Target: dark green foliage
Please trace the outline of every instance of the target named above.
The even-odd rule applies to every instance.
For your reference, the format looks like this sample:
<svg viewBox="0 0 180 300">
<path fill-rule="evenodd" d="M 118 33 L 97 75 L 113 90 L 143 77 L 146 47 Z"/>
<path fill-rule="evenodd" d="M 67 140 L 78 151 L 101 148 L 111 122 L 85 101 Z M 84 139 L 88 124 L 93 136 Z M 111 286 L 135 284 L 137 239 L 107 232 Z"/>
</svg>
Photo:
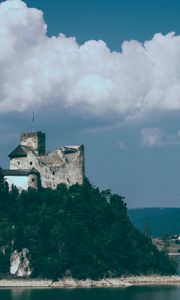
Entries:
<svg viewBox="0 0 180 300">
<path fill-rule="evenodd" d="M 4 177 L 3 171 L 1 167 L 0 168 L 0 209 L 4 206 L 8 195 L 8 185 Z"/>
<path fill-rule="evenodd" d="M 3 195 L 0 200 L 0 272 L 5 272 L 8 270 L 9 258 L 11 251 L 15 249 L 20 250 L 24 247 L 29 249 L 33 271 L 33 277 L 58 279 L 66 274 L 68 269 L 74 278 L 99 278 L 117 276 L 125 274 L 149 274 L 153 273 L 166 274 L 171 274 L 175 273 L 175 268 L 165 253 L 158 251 L 156 247 L 152 244 L 150 238 L 142 234 L 134 228 L 128 218 L 126 206 L 121 196 L 112 194 L 110 190 L 100 192 L 98 188 L 94 187 L 86 180 L 82 186 L 76 185 L 68 188 L 64 185 L 59 185 L 56 190 L 46 189 L 23 191 L 20 195 L 14 187 L 9 193 L 5 187 L 6 183 L 1 178 Z"/>
<path fill-rule="evenodd" d="M 2 168 L 0 166 L 0 191 L 1 193 L 6 190 L 6 183 L 3 172 Z"/>
</svg>

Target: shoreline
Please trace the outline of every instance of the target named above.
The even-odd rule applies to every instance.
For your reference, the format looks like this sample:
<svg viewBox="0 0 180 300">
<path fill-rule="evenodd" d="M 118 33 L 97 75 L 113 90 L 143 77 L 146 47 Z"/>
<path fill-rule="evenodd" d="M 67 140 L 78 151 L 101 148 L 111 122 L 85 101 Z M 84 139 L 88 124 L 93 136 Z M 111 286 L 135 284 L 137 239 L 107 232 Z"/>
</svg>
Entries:
<svg viewBox="0 0 180 300">
<path fill-rule="evenodd" d="M 180 285 L 180 276 L 159 276 L 153 275 L 155 276 L 133 276 L 127 277 L 113 278 L 97 280 L 85 279 L 87 280 L 78 280 L 70 278 L 62 279 L 58 281 L 47 280 L 29 279 L 0 279 L 0 288 L 102 288 L 106 287 L 109 288 L 128 287 L 132 286 L 157 285 L 161 286 L 164 285 Z"/>
</svg>

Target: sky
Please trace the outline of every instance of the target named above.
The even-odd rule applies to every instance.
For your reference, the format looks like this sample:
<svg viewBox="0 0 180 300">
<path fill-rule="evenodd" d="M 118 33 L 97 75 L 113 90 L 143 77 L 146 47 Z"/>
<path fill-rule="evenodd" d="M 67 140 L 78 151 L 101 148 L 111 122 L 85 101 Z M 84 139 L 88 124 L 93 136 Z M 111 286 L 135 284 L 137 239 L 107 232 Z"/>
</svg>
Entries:
<svg viewBox="0 0 180 300">
<path fill-rule="evenodd" d="M 8 155 L 18 144 L 21 132 L 32 131 L 32 115 L 35 111 L 35 130 L 46 132 L 47 149 L 52 150 L 64 145 L 85 144 L 86 175 L 93 184 L 103 189 L 110 189 L 114 192 L 124 196 L 128 207 L 180 207 L 180 53 L 180 2 L 176 0 L 122 0 L 75 0 L 8 0 L 0 2 L 0 162 L 1 166 L 7 168 L 9 164 Z"/>
</svg>

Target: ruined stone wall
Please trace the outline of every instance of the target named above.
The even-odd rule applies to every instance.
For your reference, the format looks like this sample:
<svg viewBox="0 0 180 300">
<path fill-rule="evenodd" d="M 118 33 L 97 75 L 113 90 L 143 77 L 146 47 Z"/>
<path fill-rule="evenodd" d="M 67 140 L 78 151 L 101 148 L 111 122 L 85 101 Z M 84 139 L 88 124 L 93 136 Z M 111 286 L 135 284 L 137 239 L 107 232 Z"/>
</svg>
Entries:
<svg viewBox="0 0 180 300">
<path fill-rule="evenodd" d="M 74 149 L 74 152 L 68 154 L 64 154 L 62 148 L 50 153 L 49 155 L 39 157 L 39 165 L 41 167 L 36 169 L 41 173 L 41 180 L 44 187 L 56 188 L 59 183 L 63 183 L 67 185 L 72 185 L 76 183 L 82 184 L 84 179 L 84 150 L 83 146 L 79 146 Z"/>
<path fill-rule="evenodd" d="M 63 147 L 52 153 L 47 157 L 47 166 L 50 166 L 49 171 L 48 173 L 45 166 L 45 171 L 44 175 L 47 179 L 46 181 L 48 186 L 52 186 L 50 187 L 55 188 L 59 183 L 63 183 L 67 185 L 72 185 L 76 183 L 82 184 L 84 179 L 84 146 L 80 146 L 75 148 L 67 147 L 69 149 L 74 149 L 74 151 L 64 152 L 64 147 Z"/>
<path fill-rule="evenodd" d="M 28 187 L 30 187 L 36 189 L 41 186 L 41 181 L 39 176 L 37 175 L 39 174 L 29 174 L 28 177 Z"/>
<path fill-rule="evenodd" d="M 56 188 L 58 184 L 63 183 L 67 185 L 72 185 L 76 183 L 82 184 L 84 179 L 84 146 L 71 146 L 69 147 L 62 147 L 57 150 L 46 155 L 39 156 L 35 153 L 31 151 L 28 152 L 27 157 L 15 158 L 11 159 L 10 164 L 10 169 L 16 169 L 14 170 L 22 169 L 29 170 L 35 168 L 40 174 L 41 180 L 41 184 L 44 188 L 48 187 L 53 189 Z M 33 182 L 30 183 L 33 184 Z"/>
<path fill-rule="evenodd" d="M 41 132 L 35 132 L 31 133 L 23 133 L 21 136 L 21 145 L 30 147 L 31 149 L 35 151 L 40 155 L 44 155 L 45 153 L 45 134 Z"/>
</svg>

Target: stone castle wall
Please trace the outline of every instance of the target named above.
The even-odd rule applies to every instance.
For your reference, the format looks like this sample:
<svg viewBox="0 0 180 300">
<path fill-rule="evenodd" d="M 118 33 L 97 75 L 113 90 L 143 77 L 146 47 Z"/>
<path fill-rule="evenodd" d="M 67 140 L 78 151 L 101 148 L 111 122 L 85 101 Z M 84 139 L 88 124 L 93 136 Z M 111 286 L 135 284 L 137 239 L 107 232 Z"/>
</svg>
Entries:
<svg viewBox="0 0 180 300">
<path fill-rule="evenodd" d="M 23 134 L 23 139 L 21 135 L 21 145 L 30 147 L 33 150 L 29 150 L 26 157 L 15 157 L 10 160 L 10 170 L 29 170 L 34 168 L 40 173 L 40 177 L 41 185 L 46 188 L 48 187 L 53 189 L 57 187 L 58 184 L 63 183 L 67 185 L 72 185 L 76 183 L 82 184 L 85 176 L 84 171 L 84 149 L 83 145 L 79 146 L 74 146 L 62 147 L 52 152 L 48 153 L 44 155 L 39 155 L 37 150 L 38 142 L 40 145 L 42 141 L 37 139 L 43 136 L 37 136 L 35 132 L 34 134 Z M 34 174 L 34 176 L 29 176 L 29 186 L 33 187 L 38 183 L 37 178 Z M 45 138 L 44 143 L 45 145 Z"/>
<path fill-rule="evenodd" d="M 38 155 L 44 155 L 45 153 L 45 134 L 41 132 L 34 132 L 32 133 L 22 133 L 21 136 L 21 145 L 26 146 L 31 148 L 35 151 L 36 151 Z"/>
</svg>

